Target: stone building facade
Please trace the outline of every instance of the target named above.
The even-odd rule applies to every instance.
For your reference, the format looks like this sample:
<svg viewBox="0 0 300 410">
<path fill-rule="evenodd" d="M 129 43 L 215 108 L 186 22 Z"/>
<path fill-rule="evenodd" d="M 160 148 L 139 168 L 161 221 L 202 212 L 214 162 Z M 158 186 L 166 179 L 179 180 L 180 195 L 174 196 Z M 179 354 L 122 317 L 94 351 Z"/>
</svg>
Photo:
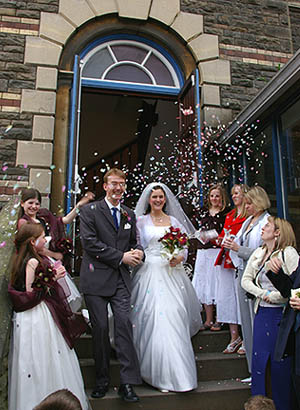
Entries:
<svg viewBox="0 0 300 410">
<path fill-rule="evenodd" d="M 74 55 L 79 53 L 98 36 L 118 33 L 138 33 L 166 48 L 178 63 L 186 80 L 195 68 L 199 68 L 199 84 L 201 88 L 201 110 L 203 123 L 211 127 L 229 123 L 269 81 L 297 50 L 300 43 L 300 1 L 272 0 L 65 0 L 6 1 L 0 0 L 0 193 L 2 202 L 7 200 L 15 189 L 30 184 L 40 190 L 45 197 L 51 192 L 55 204 L 64 205 L 64 194 L 61 187 L 66 185 L 67 172 L 70 113 L 70 89 L 72 84 Z"/>
</svg>

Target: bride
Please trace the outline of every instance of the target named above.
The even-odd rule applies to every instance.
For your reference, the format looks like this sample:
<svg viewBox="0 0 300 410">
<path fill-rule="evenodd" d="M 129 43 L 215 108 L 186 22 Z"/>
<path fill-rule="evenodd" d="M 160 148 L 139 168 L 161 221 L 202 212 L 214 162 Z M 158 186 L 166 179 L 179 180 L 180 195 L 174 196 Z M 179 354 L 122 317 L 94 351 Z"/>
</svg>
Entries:
<svg viewBox="0 0 300 410">
<path fill-rule="evenodd" d="M 161 256 L 161 244 L 159 240 L 170 226 L 180 228 L 182 232 L 193 233 L 195 229 L 183 211 L 177 200 L 169 188 L 161 183 L 151 183 L 144 190 L 137 204 L 136 209 L 138 236 L 140 242 L 144 249 L 146 258 L 144 264 L 138 269 L 133 278 L 132 303 L 132 309 L 131 318 L 133 326 L 134 341 L 139 360 L 142 378 L 146 382 L 164 392 L 170 391 L 181 392 L 189 391 L 197 387 L 197 376 L 195 360 L 191 339 L 193 335 L 197 333 L 202 324 L 200 313 L 200 306 L 195 291 L 182 265 L 187 256 L 187 250 L 183 252 L 169 261 Z"/>
</svg>

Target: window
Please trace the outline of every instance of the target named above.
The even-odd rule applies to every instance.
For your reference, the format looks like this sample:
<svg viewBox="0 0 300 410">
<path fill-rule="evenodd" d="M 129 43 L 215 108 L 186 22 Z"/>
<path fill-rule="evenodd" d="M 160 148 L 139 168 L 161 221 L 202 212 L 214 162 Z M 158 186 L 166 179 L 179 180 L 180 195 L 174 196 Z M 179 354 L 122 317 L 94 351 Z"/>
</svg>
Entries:
<svg viewBox="0 0 300 410">
<path fill-rule="evenodd" d="M 94 82 L 109 83 L 116 83 L 115 87 L 120 83 L 127 83 L 133 85 L 142 85 L 145 87 L 155 87 L 172 89 L 174 93 L 178 93 L 181 85 L 181 80 L 178 71 L 174 66 L 174 62 L 167 52 L 157 49 L 154 44 L 150 44 L 133 40 L 127 38 L 107 41 L 97 45 L 82 53 L 82 80 L 94 80 Z"/>
<path fill-rule="evenodd" d="M 300 101 L 298 101 L 281 116 L 282 132 L 281 138 L 282 154 L 282 162 L 284 174 L 284 183 L 286 188 L 286 192 L 288 205 L 289 219 L 292 224 L 296 234 L 298 245 L 300 241 L 300 120 L 299 115 L 300 105 Z"/>
<path fill-rule="evenodd" d="M 276 190 L 275 177 L 274 162 L 272 140 L 272 128 L 270 124 L 269 126 L 255 136 L 253 142 L 246 151 L 247 165 L 247 174 L 246 182 L 249 186 L 258 185 L 262 186 L 267 192 L 271 202 L 271 212 L 273 215 L 277 215 L 277 203 Z"/>
</svg>

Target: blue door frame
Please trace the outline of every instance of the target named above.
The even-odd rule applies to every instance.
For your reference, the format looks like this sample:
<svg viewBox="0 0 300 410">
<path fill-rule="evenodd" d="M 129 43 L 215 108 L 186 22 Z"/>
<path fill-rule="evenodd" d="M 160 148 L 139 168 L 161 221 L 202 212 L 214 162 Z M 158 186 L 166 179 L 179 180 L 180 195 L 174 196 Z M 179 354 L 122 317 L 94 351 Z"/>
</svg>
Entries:
<svg viewBox="0 0 300 410">
<path fill-rule="evenodd" d="M 66 194 L 66 211 L 69 212 L 72 208 L 74 200 L 73 196 L 74 190 L 74 173 L 76 173 L 76 154 L 75 150 L 78 143 L 78 107 L 80 106 L 81 90 L 81 86 L 99 88 L 100 85 L 98 80 L 89 80 L 81 78 L 80 67 L 80 59 L 92 48 L 100 42 L 94 42 L 83 51 L 80 56 L 76 55 L 74 59 L 73 78 L 73 82 L 71 92 L 70 121 L 70 131 L 67 173 Z M 196 127 L 198 147 L 198 180 L 200 192 L 200 201 L 202 206 L 203 201 L 202 174 L 202 164 L 201 133 L 200 90 L 199 86 L 200 82 L 199 69 L 195 69 L 195 109 L 197 120 L 197 127 Z M 148 92 L 150 94 L 154 91 L 149 89 L 149 87 L 145 87 L 138 85 L 129 85 L 125 83 L 123 87 L 114 83 L 110 83 L 106 80 L 106 88 L 114 88 L 120 91 Z M 172 64 L 178 76 L 181 88 L 183 88 L 183 75 L 176 61 L 165 51 L 150 40 L 140 39 L 140 40 L 148 43 L 157 48 L 164 53 Z M 168 91 L 166 87 L 156 87 L 156 93 L 160 93 L 164 95 L 174 95 L 174 89 Z M 181 89 L 176 91 L 179 96 Z M 135 41 L 140 37 L 134 36 Z M 106 41 L 106 38 L 100 41 Z"/>
</svg>

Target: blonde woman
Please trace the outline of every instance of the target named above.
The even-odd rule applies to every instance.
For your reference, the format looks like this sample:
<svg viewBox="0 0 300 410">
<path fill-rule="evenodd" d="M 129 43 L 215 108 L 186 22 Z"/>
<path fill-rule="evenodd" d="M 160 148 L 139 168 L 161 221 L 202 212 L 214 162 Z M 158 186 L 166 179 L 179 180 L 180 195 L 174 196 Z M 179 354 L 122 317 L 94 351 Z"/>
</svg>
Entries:
<svg viewBox="0 0 300 410">
<path fill-rule="evenodd" d="M 268 196 L 265 190 L 259 186 L 254 186 L 245 195 L 245 207 L 249 216 L 243 224 L 235 239 L 226 238 L 223 246 L 230 250 L 229 255 L 237 271 L 239 280 L 238 291 L 239 304 L 241 317 L 241 322 L 243 337 L 243 344 L 238 351 L 239 354 L 246 354 L 249 372 L 251 373 L 252 341 L 253 333 L 253 323 L 254 317 L 253 300 L 248 298 L 240 283 L 248 260 L 253 252 L 262 244 L 261 233 L 262 229 L 270 215 L 267 211 L 271 204 Z"/>
<path fill-rule="evenodd" d="M 269 217 L 267 222 L 263 228 L 261 236 L 264 244 L 253 252 L 246 267 L 241 284 L 245 290 L 255 296 L 254 310 L 255 314 L 253 334 L 252 377 L 252 395 L 267 395 L 266 374 L 271 373 L 272 395 L 277 410 L 284 410 L 290 408 L 290 396 L 291 376 L 290 357 L 284 357 L 279 362 L 274 360 L 275 345 L 284 308 L 287 301 L 273 285 L 267 275 L 268 271 L 279 265 L 286 275 L 291 275 L 297 268 L 299 261 L 299 256 L 295 248 L 296 240 L 292 227 L 288 221 L 274 217 Z"/>
<path fill-rule="evenodd" d="M 231 337 L 230 342 L 223 353 L 227 354 L 231 354 L 236 352 L 243 343 L 238 331 L 238 326 L 241 322 L 240 317 L 240 312 L 238 300 L 238 280 L 234 266 L 229 255 L 229 250 L 222 246 L 222 247 L 218 254 L 215 264 L 215 266 L 220 266 L 217 294 L 217 321 L 220 323 L 228 323 Z M 245 207 L 245 194 L 250 188 L 246 185 L 240 184 L 242 185 L 235 184 L 232 188 L 231 192 L 232 198 L 235 208 L 227 214 L 225 221 L 224 227 L 219 237 L 220 242 L 229 235 L 233 237 L 238 233 L 243 223 L 246 219 L 247 213 Z"/>
<path fill-rule="evenodd" d="M 203 326 L 200 330 L 205 330 L 209 329 L 215 331 L 221 330 L 221 323 L 214 322 L 213 310 L 216 300 L 218 274 L 220 270 L 220 266 L 214 266 L 216 258 L 220 250 L 220 245 L 215 241 L 211 241 L 205 244 L 198 242 L 198 248 L 193 279 L 192 283 L 196 291 L 199 301 L 204 304 L 206 318 Z M 224 189 L 221 185 L 217 184 L 210 187 L 207 198 L 207 206 L 200 209 L 199 226 L 201 230 L 206 231 L 214 229 L 220 234 L 224 225 L 226 214 L 230 211 L 227 207 L 227 197 Z"/>
</svg>

